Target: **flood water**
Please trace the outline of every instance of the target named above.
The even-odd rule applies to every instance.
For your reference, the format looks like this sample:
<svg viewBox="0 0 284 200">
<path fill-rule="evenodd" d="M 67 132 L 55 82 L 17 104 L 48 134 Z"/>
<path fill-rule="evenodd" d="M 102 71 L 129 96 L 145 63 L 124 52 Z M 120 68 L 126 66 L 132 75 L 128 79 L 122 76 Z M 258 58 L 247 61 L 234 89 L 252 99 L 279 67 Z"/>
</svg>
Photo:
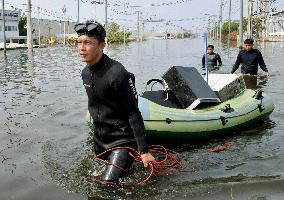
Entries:
<svg viewBox="0 0 284 200">
<path fill-rule="evenodd" d="M 261 50 L 272 76 L 268 77 L 261 76 L 257 77 L 258 88 L 262 88 L 274 100 L 276 107 L 269 119 L 248 129 L 229 134 L 222 138 L 214 139 L 197 144 L 185 144 L 178 147 L 181 159 L 184 167 L 182 171 L 166 176 L 155 176 L 147 185 L 124 188 L 105 187 L 96 184 L 90 175 L 93 170 L 93 164 L 90 158 L 92 151 L 91 137 L 86 124 L 87 99 L 80 75 L 84 64 L 79 61 L 75 48 L 69 47 L 61 47 L 34 49 L 33 61 L 30 63 L 26 50 L 15 50 L 7 52 L 7 59 L 0 53 L 0 161 L 0 200 L 28 200 L 51 199 L 69 200 L 122 199 L 219 199 L 280 200 L 284 199 L 284 122 L 282 121 L 284 105 L 283 97 L 284 89 L 284 82 L 283 78 L 284 68 L 283 53 L 284 41 L 274 43 L 261 43 L 255 46 Z M 139 92 L 143 91 L 146 81 L 152 78 L 159 78 L 171 66 L 175 65 L 196 67 L 203 73 L 200 65 L 203 52 L 203 38 L 198 39 L 170 40 L 152 40 L 141 43 L 131 43 L 127 45 L 108 46 L 106 51 L 109 56 L 118 60 L 130 71 L 136 75 L 136 84 Z M 219 52 L 223 60 L 224 66 L 220 68 L 220 73 L 229 73 L 237 55 L 238 49 L 234 47 L 228 49 L 226 45 L 219 44 L 213 41 L 208 42 L 215 45 L 215 51 Z M 218 153 L 210 153 L 208 149 L 227 141 L 234 141 L 235 145 L 231 149 Z"/>
</svg>

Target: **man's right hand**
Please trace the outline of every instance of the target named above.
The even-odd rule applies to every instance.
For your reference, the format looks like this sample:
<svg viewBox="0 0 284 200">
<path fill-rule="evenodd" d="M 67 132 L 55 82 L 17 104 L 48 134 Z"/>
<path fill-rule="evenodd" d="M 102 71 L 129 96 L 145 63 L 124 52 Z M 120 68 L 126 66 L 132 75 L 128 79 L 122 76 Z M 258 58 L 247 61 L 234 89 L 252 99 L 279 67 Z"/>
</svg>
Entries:
<svg viewBox="0 0 284 200">
<path fill-rule="evenodd" d="M 144 167 L 148 167 L 150 162 L 155 162 L 155 158 L 153 157 L 151 153 L 143 153 L 142 155 L 141 153 L 141 158 L 144 165 Z"/>
</svg>

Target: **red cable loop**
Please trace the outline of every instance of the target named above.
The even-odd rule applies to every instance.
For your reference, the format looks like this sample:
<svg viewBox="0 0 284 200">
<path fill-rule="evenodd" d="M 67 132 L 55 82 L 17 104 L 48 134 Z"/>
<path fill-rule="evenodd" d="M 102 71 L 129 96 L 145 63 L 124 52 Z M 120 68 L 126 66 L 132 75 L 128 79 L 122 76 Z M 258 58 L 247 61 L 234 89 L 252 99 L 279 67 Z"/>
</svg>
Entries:
<svg viewBox="0 0 284 200">
<path fill-rule="evenodd" d="M 152 145 L 149 149 L 150 153 L 155 155 L 155 162 L 150 162 L 148 166 L 149 172 L 149 174 L 135 184 L 140 185 L 144 184 L 153 176 L 159 174 L 172 174 L 171 170 L 180 170 L 182 169 L 182 165 L 180 161 L 178 160 L 176 152 L 168 149 L 160 145 Z M 109 162 L 109 161 L 101 159 L 100 157 L 111 151 L 118 149 L 126 149 L 129 151 L 129 155 L 137 162 L 143 165 L 143 164 L 140 153 L 136 150 L 132 148 L 124 146 L 125 147 L 114 147 L 107 150 L 103 152 L 98 155 L 94 155 L 92 159 L 95 160 L 102 162 L 106 164 L 112 165 L 120 169 L 125 172 L 129 173 L 127 170 Z M 111 181 L 103 181 L 97 180 L 95 181 L 101 184 L 116 185 L 116 183 Z M 127 186 L 131 185 L 128 183 L 122 183 L 123 185 Z M 162 155 L 164 158 L 160 160 L 159 159 Z"/>
</svg>

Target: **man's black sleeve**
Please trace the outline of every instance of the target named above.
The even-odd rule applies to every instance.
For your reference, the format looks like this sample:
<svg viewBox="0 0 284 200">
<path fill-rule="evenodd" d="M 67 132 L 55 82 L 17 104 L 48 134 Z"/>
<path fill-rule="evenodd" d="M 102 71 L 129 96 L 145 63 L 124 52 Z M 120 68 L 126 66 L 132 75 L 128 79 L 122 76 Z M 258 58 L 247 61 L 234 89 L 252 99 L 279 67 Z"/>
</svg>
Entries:
<svg viewBox="0 0 284 200">
<path fill-rule="evenodd" d="M 238 69 L 241 62 L 241 53 L 240 51 L 237 57 L 237 59 L 231 71 L 232 74 Z"/>
<path fill-rule="evenodd" d="M 265 63 L 262 55 L 260 51 L 259 54 L 259 65 L 262 70 L 266 72 L 268 72 L 268 70 Z"/>
<path fill-rule="evenodd" d="M 144 153 L 148 151 L 148 146 L 146 140 L 145 133 L 145 129 L 143 119 L 138 107 L 137 100 L 137 94 L 136 89 L 134 84 L 134 80 L 129 76 L 131 75 L 126 75 L 126 76 L 122 81 L 118 87 L 117 90 L 119 100 L 121 103 L 122 108 L 121 110 L 125 111 L 128 115 L 128 120 L 135 137 L 137 142 L 138 150 L 139 151 Z"/>
<path fill-rule="evenodd" d="M 219 54 L 217 54 L 217 60 L 219 64 L 218 65 L 218 66 L 222 66 L 222 62 L 221 58 Z"/>
</svg>

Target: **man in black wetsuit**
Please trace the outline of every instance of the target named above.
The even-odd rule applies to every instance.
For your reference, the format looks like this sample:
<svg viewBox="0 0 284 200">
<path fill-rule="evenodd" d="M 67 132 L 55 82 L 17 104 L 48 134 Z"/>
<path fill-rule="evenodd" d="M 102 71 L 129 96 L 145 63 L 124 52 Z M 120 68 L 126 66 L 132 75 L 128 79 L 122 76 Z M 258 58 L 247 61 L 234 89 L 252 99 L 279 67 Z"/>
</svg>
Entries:
<svg viewBox="0 0 284 200">
<path fill-rule="evenodd" d="M 212 45 L 208 45 L 207 50 L 208 66 L 209 71 L 216 70 L 218 70 L 221 65 L 222 67 L 222 62 L 221 58 L 219 54 L 214 52 L 214 46 Z M 205 55 L 203 55 L 202 60 L 202 67 L 205 68 Z M 218 61 L 218 65 L 217 67 L 217 63 Z"/>
<path fill-rule="evenodd" d="M 125 146 L 137 148 L 141 155 L 142 162 L 146 168 L 150 163 L 155 161 L 154 157 L 148 151 L 148 146 L 145 138 L 144 127 L 142 116 L 138 108 L 136 92 L 133 75 L 126 70 L 122 64 L 110 58 L 104 52 L 106 31 L 102 25 L 96 22 L 85 22 L 87 23 L 75 24 L 75 30 L 78 34 L 77 45 L 77 49 L 81 61 L 87 63 L 87 66 L 83 69 L 82 74 L 83 83 L 85 87 L 88 97 L 88 109 L 95 125 L 94 140 L 94 145 L 95 153 L 98 154 L 113 147 L 121 146 Z M 105 172 L 101 178 L 105 181 L 116 181 L 122 176 L 122 170 L 113 166 L 117 165 L 124 169 L 130 164 L 131 160 L 126 149 L 112 150 L 107 159 L 115 165 L 108 165 Z"/>
<path fill-rule="evenodd" d="M 233 73 L 238 69 L 240 64 L 242 65 L 241 68 L 241 73 L 251 75 L 257 75 L 258 69 L 258 64 L 262 70 L 265 71 L 267 76 L 271 75 L 270 74 L 268 71 L 264 61 L 262 55 L 260 51 L 256 49 L 253 49 L 253 39 L 246 39 L 244 42 L 244 49 L 240 51 L 237 57 L 237 59 L 232 69 L 231 73 Z"/>
</svg>

